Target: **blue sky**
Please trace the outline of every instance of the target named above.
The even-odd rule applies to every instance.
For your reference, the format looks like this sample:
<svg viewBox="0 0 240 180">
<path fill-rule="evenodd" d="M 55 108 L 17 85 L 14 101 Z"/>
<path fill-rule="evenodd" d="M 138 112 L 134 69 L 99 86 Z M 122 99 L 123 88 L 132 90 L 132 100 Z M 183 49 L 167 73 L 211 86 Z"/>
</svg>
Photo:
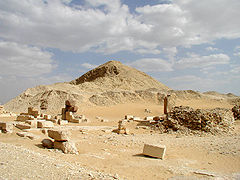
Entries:
<svg viewBox="0 0 240 180">
<path fill-rule="evenodd" d="M 217 91 L 223 93 L 231 92 L 240 96 L 240 0 L 156 0 L 148 1 L 140 0 L 30 0 L 0 0 L 0 103 L 4 103 L 13 98 L 28 88 L 43 84 L 48 84 L 73 80 L 93 68 L 110 60 L 116 60 L 145 72 L 161 82 L 174 89 L 190 89 L 200 91 Z"/>
</svg>

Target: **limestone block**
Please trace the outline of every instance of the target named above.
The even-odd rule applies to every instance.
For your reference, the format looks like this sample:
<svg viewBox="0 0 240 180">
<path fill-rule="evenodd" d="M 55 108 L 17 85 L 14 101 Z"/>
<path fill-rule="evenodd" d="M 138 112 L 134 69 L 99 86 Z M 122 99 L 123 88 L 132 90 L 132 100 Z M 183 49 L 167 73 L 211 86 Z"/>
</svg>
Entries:
<svg viewBox="0 0 240 180">
<path fill-rule="evenodd" d="M 67 122 L 69 121 L 60 119 L 56 122 L 60 125 L 65 125 L 69 123 Z"/>
<path fill-rule="evenodd" d="M 1 128 L 3 132 L 6 133 L 12 133 L 13 131 L 13 123 L 7 122 L 0 122 L 0 130 Z"/>
<path fill-rule="evenodd" d="M 125 119 L 129 120 L 133 120 L 134 116 L 132 115 L 125 115 Z"/>
<path fill-rule="evenodd" d="M 163 159 L 164 159 L 166 148 L 166 146 L 164 145 L 155 145 L 145 144 L 143 150 L 143 154 L 149 156 L 158 158 Z"/>
<path fill-rule="evenodd" d="M 50 121 L 54 123 L 57 123 L 59 121 L 56 119 L 49 119 L 46 121 Z"/>
<path fill-rule="evenodd" d="M 17 125 L 16 123 L 16 127 L 22 130 L 25 129 L 30 129 L 31 127 L 31 125 L 24 123 L 18 123 Z"/>
<path fill-rule="evenodd" d="M 145 120 L 153 120 L 154 117 L 152 116 L 148 116 L 143 119 Z"/>
<path fill-rule="evenodd" d="M 37 136 L 31 133 L 25 132 L 17 132 L 16 134 L 21 137 L 26 137 L 32 140 L 38 139 L 40 137 L 38 136 Z"/>
<path fill-rule="evenodd" d="M 25 122 L 27 120 L 33 120 L 34 118 L 34 116 L 28 115 L 21 115 L 17 116 L 17 119 L 15 120 Z"/>
<path fill-rule="evenodd" d="M 27 132 L 17 132 L 16 134 L 21 137 L 26 137 Z"/>
<path fill-rule="evenodd" d="M 142 119 L 139 117 L 135 117 L 134 115 L 133 119 L 134 121 L 138 121 Z"/>
<path fill-rule="evenodd" d="M 37 127 L 40 128 L 49 128 L 54 127 L 54 126 L 53 122 L 49 121 L 38 121 Z"/>
<path fill-rule="evenodd" d="M 67 120 L 71 122 L 74 118 L 72 112 L 67 112 L 65 113 L 66 117 L 66 121 Z"/>
<path fill-rule="evenodd" d="M 67 141 L 64 142 L 54 141 L 54 147 L 55 149 L 59 149 L 63 151 L 63 153 L 68 154 L 78 154 L 78 151 L 75 145 L 75 143 Z"/>
<path fill-rule="evenodd" d="M 66 120 L 66 109 L 64 108 L 62 108 L 62 119 L 65 120 Z"/>
<path fill-rule="evenodd" d="M 31 125 L 32 128 L 37 128 L 38 120 L 26 120 L 26 123 L 30 125 Z"/>
<path fill-rule="evenodd" d="M 68 122 L 75 123 L 81 123 L 83 121 L 80 119 L 70 119 L 72 120 L 68 120 Z"/>
<path fill-rule="evenodd" d="M 67 141 L 69 140 L 70 132 L 65 130 L 48 130 L 48 136 L 53 139 L 57 141 Z"/>
<path fill-rule="evenodd" d="M 43 147 L 45 147 L 49 149 L 52 149 L 54 146 L 54 144 L 52 140 L 48 139 L 43 139 L 41 142 Z"/>
</svg>

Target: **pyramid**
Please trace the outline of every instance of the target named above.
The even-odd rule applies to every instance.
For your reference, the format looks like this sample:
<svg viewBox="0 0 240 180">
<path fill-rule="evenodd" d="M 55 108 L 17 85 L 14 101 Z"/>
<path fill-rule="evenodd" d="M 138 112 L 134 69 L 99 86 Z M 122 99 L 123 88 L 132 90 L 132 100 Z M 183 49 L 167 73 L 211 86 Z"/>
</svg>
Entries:
<svg viewBox="0 0 240 180">
<path fill-rule="evenodd" d="M 70 82 L 70 84 L 77 85 L 82 85 L 85 83 L 89 84 L 90 83 L 94 84 L 96 86 L 100 89 L 117 90 L 142 90 L 144 89 L 155 88 L 163 90 L 171 90 L 167 86 L 161 83 L 150 76 L 136 69 L 122 64 L 121 62 L 117 61 L 110 61 L 104 64 L 103 64 L 92 70 L 91 70 L 80 77 Z"/>
</svg>

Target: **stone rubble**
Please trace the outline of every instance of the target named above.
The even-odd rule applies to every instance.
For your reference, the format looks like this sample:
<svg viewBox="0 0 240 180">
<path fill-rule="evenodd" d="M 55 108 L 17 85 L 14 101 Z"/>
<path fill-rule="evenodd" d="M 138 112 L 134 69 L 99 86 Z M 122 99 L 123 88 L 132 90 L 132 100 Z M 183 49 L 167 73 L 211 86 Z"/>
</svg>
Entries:
<svg viewBox="0 0 240 180">
<path fill-rule="evenodd" d="M 235 105 L 232 109 L 233 115 L 235 120 L 240 120 L 240 105 Z"/>
<path fill-rule="evenodd" d="M 189 107 L 177 106 L 176 106 L 172 108 L 172 109 L 166 116 L 161 119 L 149 122 L 149 125 L 156 129 L 160 130 L 162 133 L 172 131 L 181 131 L 181 132 L 185 131 L 198 132 L 196 131 L 204 132 L 208 132 L 213 134 L 222 132 L 226 132 L 226 133 L 231 131 L 234 120 L 231 110 L 218 108 L 211 110 L 201 110 L 199 109 L 195 110 Z"/>
</svg>

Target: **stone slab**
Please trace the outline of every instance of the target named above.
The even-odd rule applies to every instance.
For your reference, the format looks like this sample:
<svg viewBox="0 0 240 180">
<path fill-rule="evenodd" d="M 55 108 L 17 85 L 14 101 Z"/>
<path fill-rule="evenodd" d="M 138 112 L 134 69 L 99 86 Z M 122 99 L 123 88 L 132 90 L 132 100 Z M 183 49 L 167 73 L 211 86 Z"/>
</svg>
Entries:
<svg viewBox="0 0 240 180">
<path fill-rule="evenodd" d="M 164 159 L 165 154 L 166 150 L 166 146 L 164 145 L 158 145 L 144 144 L 143 153 L 145 155 L 157 158 Z"/>
<path fill-rule="evenodd" d="M 48 136 L 53 139 L 57 141 L 67 141 L 69 140 L 70 132 L 65 130 L 48 130 Z"/>
</svg>

